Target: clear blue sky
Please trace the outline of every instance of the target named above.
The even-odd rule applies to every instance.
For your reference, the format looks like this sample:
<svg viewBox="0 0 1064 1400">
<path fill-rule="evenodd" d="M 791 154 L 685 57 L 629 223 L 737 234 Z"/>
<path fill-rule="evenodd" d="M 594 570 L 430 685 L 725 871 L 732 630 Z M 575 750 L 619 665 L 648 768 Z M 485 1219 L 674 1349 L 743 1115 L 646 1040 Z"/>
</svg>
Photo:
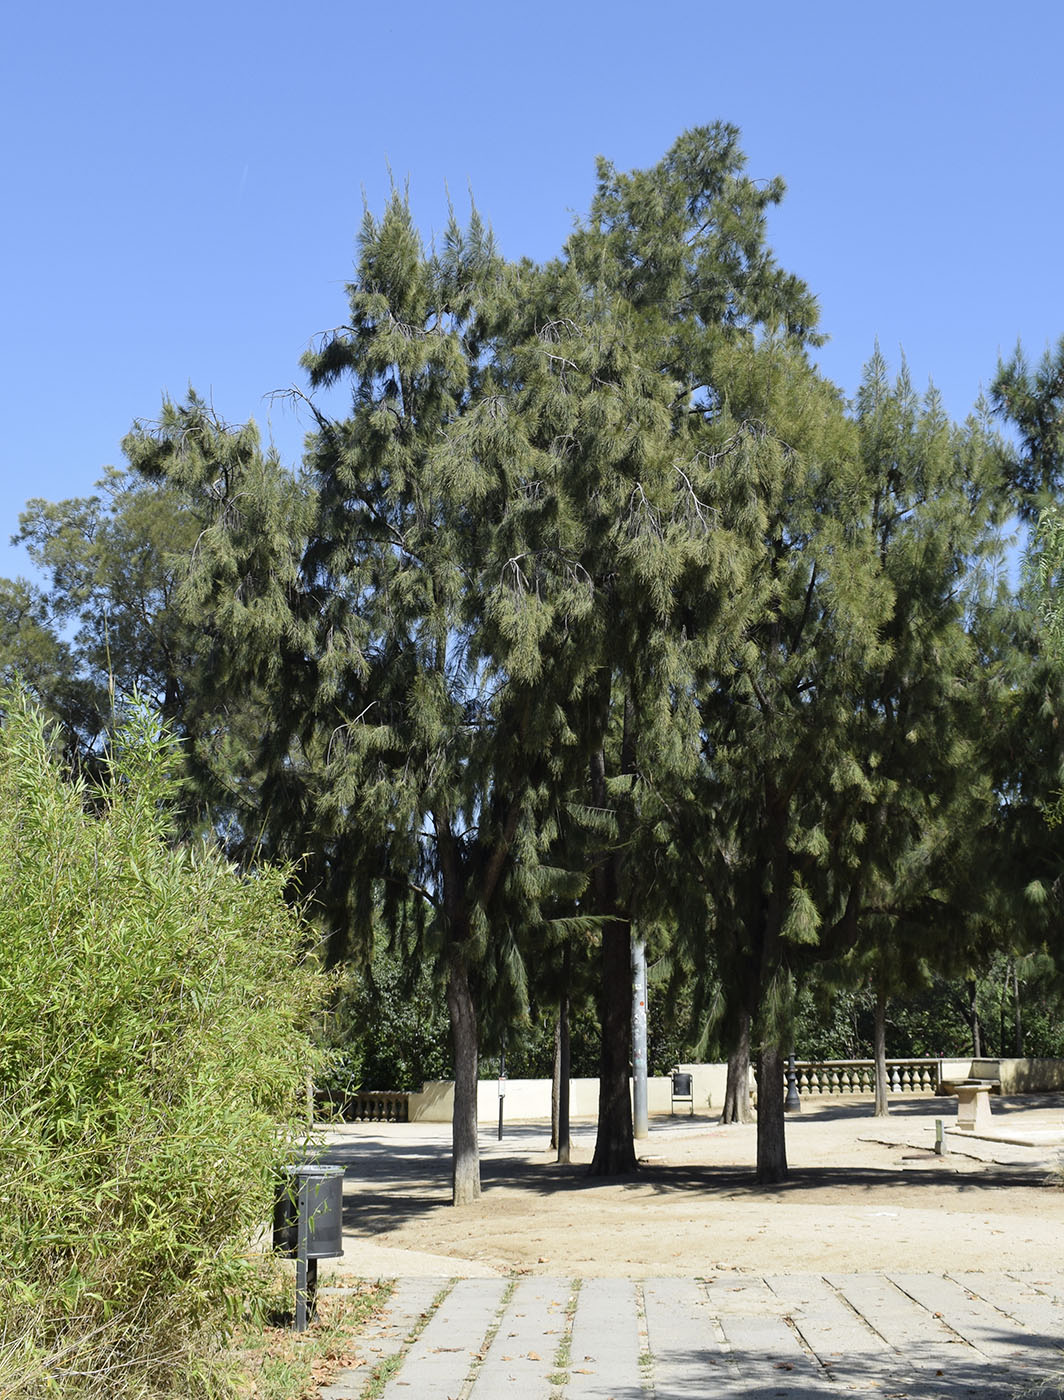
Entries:
<svg viewBox="0 0 1064 1400">
<path fill-rule="evenodd" d="M 26 497 L 87 494 L 135 417 L 154 417 L 164 391 L 179 397 L 190 382 L 233 422 L 253 415 L 295 461 L 304 428 L 292 411 L 263 396 L 301 381 L 298 358 L 314 334 L 342 322 L 363 198 L 379 210 L 392 174 L 408 188 L 425 234 L 443 224 L 447 187 L 461 209 L 469 187 L 507 255 L 551 256 L 591 197 L 596 154 L 623 168 L 652 164 L 684 128 L 722 118 L 741 127 L 752 176 L 784 175 L 789 191 L 768 232 L 779 258 L 817 293 L 830 342 L 820 354 L 822 369 L 851 394 L 876 338 L 895 367 L 903 347 L 918 386 L 934 377 L 953 416 L 963 417 L 1019 336 L 1037 354 L 1064 332 L 1061 151 L 1064 147 L 1064 7 L 1055 2 L 842 4 L 590 3 L 548 0 L 526 7 L 475 0 L 410 0 L 394 6 L 326 0 L 302 7 L 270 0 L 187 0 L 183 5 L 58 3 L 9 8 L 0 55 L 0 96 L 6 216 L 0 228 L 0 574 L 26 572 L 24 555 L 5 546 Z"/>
</svg>

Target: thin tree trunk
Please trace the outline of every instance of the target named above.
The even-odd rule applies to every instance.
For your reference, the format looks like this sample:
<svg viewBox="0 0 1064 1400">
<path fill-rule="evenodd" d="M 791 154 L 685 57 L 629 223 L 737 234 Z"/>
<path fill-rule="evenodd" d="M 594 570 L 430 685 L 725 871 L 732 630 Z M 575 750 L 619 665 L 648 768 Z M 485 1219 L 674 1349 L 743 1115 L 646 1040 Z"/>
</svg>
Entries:
<svg viewBox="0 0 1064 1400">
<path fill-rule="evenodd" d="M 972 1040 L 972 1050 L 973 1058 L 978 1059 L 982 1057 L 982 1041 L 981 1026 L 977 1006 L 977 982 L 974 978 L 967 981 L 969 1022 Z"/>
<path fill-rule="evenodd" d="M 631 982 L 630 977 L 631 960 L 629 923 L 625 920 L 614 918 L 603 928 L 601 954 L 601 1050 L 597 1139 L 589 1174 L 593 1176 L 612 1176 L 637 1172 L 629 1082 Z"/>
<path fill-rule="evenodd" d="M 453 1170 L 452 1205 L 467 1205 L 479 1199 L 481 1192 L 477 1121 L 478 1047 L 476 1012 L 464 959 L 452 954 L 448 981 L 447 996 L 451 1027 L 454 1062 L 454 1106 L 452 1122 Z"/>
<path fill-rule="evenodd" d="M 877 985 L 874 1018 L 875 1097 L 874 1117 L 884 1117 L 889 1115 L 887 1070 L 886 1061 L 886 1015 L 887 999 L 882 987 Z"/>
<path fill-rule="evenodd" d="M 1017 966 L 1013 963 L 1014 1018 L 1014 1029 L 1015 1033 L 1014 1048 L 1016 1057 L 1021 1059 L 1024 1055 L 1024 1045 L 1018 972 Z"/>
<path fill-rule="evenodd" d="M 725 1099 L 720 1121 L 725 1124 L 737 1123 L 742 1124 L 753 1121 L 749 1082 L 750 1062 L 750 1040 L 751 1018 L 749 1013 L 744 1011 L 739 1015 L 738 1040 L 728 1059 Z"/>
<path fill-rule="evenodd" d="M 999 989 L 999 1006 L 998 1051 L 999 1056 L 1004 1056 L 1006 1040 L 1006 1005 L 1011 992 L 1011 961 L 1006 958 L 1005 963 L 1004 979 Z"/>
<path fill-rule="evenodd" d="M 560 1093 L 561 1073 L 561 1040 L 562 1008 L 565 998 L 563 993 L 555 1020 L 551 1107 L 551 1138 L 550 1145 L 552 1150 L 557 1149 L 559 1140 Z"/>
<path fill-rule="evenodd" d="M 570 1089 L 571 1067 L 569 1015 L 569 999 L 567 991 L 560 999 L 558 1024 L 559 1028 L 559 1085 L 558 1104 L 557 1163 L 569 1164 L 571 1153 L 570 1122 Z M 568 970 L 569 952 L 566 948 L 566 966 Z"/>
<path fill-rule="evenodd" d="M 634 1137 L 645 1139 L 648 1135 L 647 1030 L 647 989 L 646 944 L 642 938 L 633 936 L 631 942 L 632 1000 L 632 1061 Z"/>
<path fill-rule="evenodd" d="M 757 1152 L 756 1181 L 763 1186 L 783 1181 L 787 1174 L 783 1078 L 785 1056 L 778 1045 L 767 1045 L 760 1049 L 757 1062 Z"/>
</svg>

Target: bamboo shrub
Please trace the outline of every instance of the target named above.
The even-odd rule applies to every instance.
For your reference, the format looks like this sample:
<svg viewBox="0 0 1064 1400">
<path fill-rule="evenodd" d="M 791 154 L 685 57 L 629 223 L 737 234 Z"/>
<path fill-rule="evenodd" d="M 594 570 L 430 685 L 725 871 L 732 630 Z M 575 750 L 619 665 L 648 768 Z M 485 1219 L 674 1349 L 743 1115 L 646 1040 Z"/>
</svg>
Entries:
<svg viewBox="0 0 1064 1400">
<path fill-rule="evenodd" d="M 110 783 L 97 792 L 65 779 L 54 762 L 41 721 L 16 699 L 0 732 L 0 1397 L 221 1395 L 228 1392 L 220 1345 L 254 1265 L 250 1243 L 269 1212 L 276 1169 L 298 1129 L 302 1086 L 313 1054 L 307 1030 L 321 981 L 304 957 L 305 932 L 281 899 L 283 875 L 265 870 L 246 878 L 209 849 L 175 845 L 167 818 L 167 743 L 146 714 L 135 716 L 123 734 Z"/>
</svg>

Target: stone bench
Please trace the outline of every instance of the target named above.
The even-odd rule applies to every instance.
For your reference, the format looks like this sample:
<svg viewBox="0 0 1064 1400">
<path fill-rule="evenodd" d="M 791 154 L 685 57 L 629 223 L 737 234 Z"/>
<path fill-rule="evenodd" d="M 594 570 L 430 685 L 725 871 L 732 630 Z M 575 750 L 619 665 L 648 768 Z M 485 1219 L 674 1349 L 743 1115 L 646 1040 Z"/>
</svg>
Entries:
<svg viewBox="0 0 1064 1400">
<path fill-rule="evenodd" d="M 990 1094 L 999 1091 L 1000 1085 L 994 1080 L 970 1080 L 957 1082 L 953 1089 L 958 1099 L 956 1127 L 957 1131 L 964 1131 L 976 1133 L 991 1126 Z"/>
</svg>

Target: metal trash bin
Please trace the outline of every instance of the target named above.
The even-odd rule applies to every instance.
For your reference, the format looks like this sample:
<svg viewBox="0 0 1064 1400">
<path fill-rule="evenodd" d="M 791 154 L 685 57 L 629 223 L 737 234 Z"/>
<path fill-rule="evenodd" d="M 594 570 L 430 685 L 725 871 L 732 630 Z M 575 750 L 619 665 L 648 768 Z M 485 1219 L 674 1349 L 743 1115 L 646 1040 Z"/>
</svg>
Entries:
<svg viewBox="0 0 1064 1400">
<path fill-rule="evenodd" d="M 274 1205 L 273 1248 L 283 1257 L 296 1259 L 297 1265 L 295 1329 L 302 1332 L 314 1313 L 317 1284 L 317 1260 L 342 1255 L 342 1209 L 343 1167 L 334 1165 L 311 1163 L 286 1166 Z"/>
<path fill-rule="evenodd" d="M 687 1101 L 690 1105 L 689 1113 L 693 1116 L 693 1078 L 691 1073 L 675 1071 L 672 1075 L 671 1101 L 671 1110 L 674 1114 L 676 1101 Z"/>
</svg>

